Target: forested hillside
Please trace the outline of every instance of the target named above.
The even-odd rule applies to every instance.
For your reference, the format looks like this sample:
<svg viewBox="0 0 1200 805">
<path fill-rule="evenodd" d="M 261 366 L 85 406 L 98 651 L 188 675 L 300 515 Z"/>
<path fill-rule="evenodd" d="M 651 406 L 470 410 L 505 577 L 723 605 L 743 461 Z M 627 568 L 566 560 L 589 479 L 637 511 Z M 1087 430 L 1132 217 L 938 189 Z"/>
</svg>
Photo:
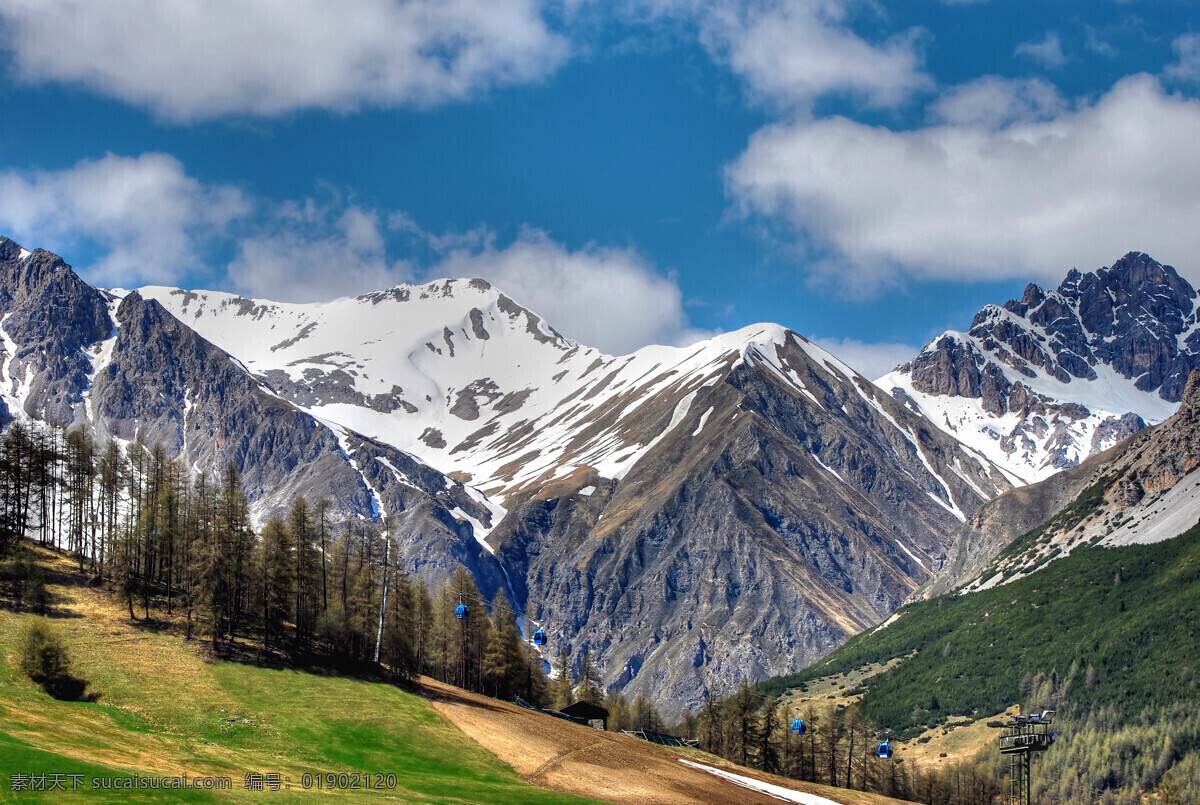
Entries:
<svg viewBox="0 0 1200 805">
<path fill-rule="evenodd" d="M 1045 757 L 1056 773 L 1039 776 L 1042 802 L 1133 802 L 1167 778 L 1181 785 L 1188 796 L 1200 796 L 1200 687 L 1195 678 L 1200 665 L 1200 637 L 1193 627 L 1200 610 L 1200 529 L 1199 525 L 1178 538 L 1152 545 L 1117 548 L 1082 547 L 1035 573 L 999 587 L 965 595 L 944 596 L 904 607 L 890 623 L 857 636 L 828 658 L 798 674 L 771 680 L 757 689 L 767 697 L 800 688 L 815 679 L 902 657 L 900 663 L 864 681 L 865 693 L 855 708 L 862 716 L 903 736 L 914 736 L 927 727 L 946 724 L 953 715 L 987 721 L 1017 702 L 1034 711 L 1057 708 L 1056 726 L 1064 735 Z"/>
</svg>

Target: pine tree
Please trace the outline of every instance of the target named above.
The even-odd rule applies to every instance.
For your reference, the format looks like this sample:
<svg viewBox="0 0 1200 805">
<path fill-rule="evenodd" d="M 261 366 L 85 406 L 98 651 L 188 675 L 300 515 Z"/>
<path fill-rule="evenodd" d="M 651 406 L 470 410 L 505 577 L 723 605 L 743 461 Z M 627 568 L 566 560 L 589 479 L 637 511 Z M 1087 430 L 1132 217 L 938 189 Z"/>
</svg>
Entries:
<svg viewBox="0 0 1200 805">
<path fill-rule="evenodd" d="M 294 501 L 289 513 L 287 528 L 291 543 L 291 555 L 293 566 L 291 575 L 292 589 L 292 610 L 295 620 L 297 643 L 306 646 L 310 644 L 315 628 L 316 615 L 313 591 L 317 584 L 317 558 L 313 543 L 315 535 L 310 510 L 306 499 L 302 495 Z"/>
<path fill-rule="evenodd" d="M 618 732 L 632 729 L 632 720 L 629 702 L 621 691 L 615 690 L 609 692 L 604 705 L 609 712 L 608 727 L 610 731 Z"/>
<path fill-rule="evenodd" d="M 704 706 L 702 711 L 700 735 L 701 748 L 711 753 L 726 756 L 723 714 L 724 703 L 719 695 L 709 688 L 705 692 Z"/>
<path fill-rule="evenodd" d="M 756 700 L 747 680 L 744 677 L 738 691 L 728 702 L 729 712 L 729 724 L 726 733 L 732 758 L 741 765 L 747 765 L 758 742 L 757 737 Z"/>
<path fill-rule="evenodd" d="M 276 517 L 269 520 L 262 529 L 256 565 L 261 574 L 259 587 L 262 599 L 264 647 L 270 648 L 273 636 L 277 643 L 282 643 L 284 624 L 288 617 L 292 601 L 293 577 L 292 541 L 286 525 L 282 519 Z"/>
<path fill-rule="evenodd" d="M 433 669 L 430 664 L 433 652 L 434 618 L 434 608 L 427 586 L 419 578 L 412 581 L 411 590 L 411 624 L 412 622 L 415 673 L 434 675 Z"/>
<path fill-rule="evenodd" d="M 492 608 L 492 628 L 484 654 L 484 678 L 494 697 L 510 700 L 528 674 L 527 659 L 514 614 L 502 590 L 497 592 Z"/>
<path fill-rule="evenodd" d="M 564 646 L 560 651 L 555 664 L 555 676 L 551 690 L 552 707 L 558 711 L 573 703 L 573 676 L 568 651 Z"/>
<path fill-rule="evenodd" d="M 631 718 L 633 725 L 633 729 L 660 733 L 663 729 L 661 718 L 653 704 L 644 694 L 638 693 L 631 706 Z"/>
<path fill-rule="evenodd" d="M 776 697 L 765 702 L 762 707 L 760 723 L 757 728 L 758 743 L 756 757 L 758 767 L 769 773 L 778 773 L 780 769 L 780 759 L 779 746 L 781 737 L 780 732 L 780 727 L 783 721 L 779 713 L 779 701 Z"/>
<path fill-rule="evenodd" d="M 581 656 L 577 693 L 578 700 L 600 705 L 603 699 L 600 689 L 601 681 L 600 674 L 594 663 L 589 650 L 585 649 Z"/>
<path fill-rule="evenodd" d="M 407 678 L 418 673 L 416 657 L 413 597 L 412 585 L 404 574 L 394 572 L 393 580 L 389 585 L 387 623 L 384 633 L 384 641 L 381 651 L 381 661 L 386 664 L 392 675 Z"/>
</svg>

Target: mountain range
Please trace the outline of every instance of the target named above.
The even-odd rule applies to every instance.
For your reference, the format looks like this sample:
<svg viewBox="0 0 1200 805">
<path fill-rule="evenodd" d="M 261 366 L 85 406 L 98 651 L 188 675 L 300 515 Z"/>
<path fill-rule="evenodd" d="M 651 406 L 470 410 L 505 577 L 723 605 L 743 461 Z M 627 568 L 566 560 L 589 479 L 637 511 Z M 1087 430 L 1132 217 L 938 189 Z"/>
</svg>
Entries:
<svg viewBox="0 0 1200 805">
<path fill-rule="evenodd" d="M 803 667 L 887 616 L 917 591 L 982 556 L 967 525 L 989 499 L 1076 462 L 1174 411 L 1198 352 L 1193 290 L 1174 270 L 1135 253 L 1096 273 L 1072 273 L 1055 292 L 1030 286 L 1021 302 L 983 309 L 967 333 L 947 333 L 876 385 L 798 334 L 777 325 L 755 325 L 682 348 L 655 346 L 617 357 L 571 341 L 543 319 L 483 280 L 441 280 L 317 304 L 284 304 L 223 293 L 156 287 L 102 290 L 89 286 L 58 256 L 0 238 L 0 334 L 4 348 L 0 394 L 8 416 L 92 430 L 98 438 L 160 442 L 194 469 L 219 473 L 230 460 L 240 467 L 257 522 L 286 509 L 295 496 L 326 497 L 344 517 L 387 519 L 402 544 L 406 567 L 436 585 L 464 564 L 487 597 L 501 590 L 553 638 L 547 653 L 592 654 L 608 684 L 653 697 L 669 715 L 698 704 L 706 691 Z"/>
</svg>

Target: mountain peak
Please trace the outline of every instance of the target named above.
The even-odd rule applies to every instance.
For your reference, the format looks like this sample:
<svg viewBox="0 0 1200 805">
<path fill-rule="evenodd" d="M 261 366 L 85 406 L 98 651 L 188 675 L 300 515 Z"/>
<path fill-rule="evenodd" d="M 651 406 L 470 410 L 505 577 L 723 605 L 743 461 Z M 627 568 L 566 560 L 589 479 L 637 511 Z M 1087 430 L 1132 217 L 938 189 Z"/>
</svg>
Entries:
<svg viewBox="0 0 1200 805">
<path fill-rule="evenodd" d="M 5 262 L 19 258 L 20 254 L 25 251 L 19 244 L 4 236 L 0 236 L 0 262 Z"/>
<path fill-rule="evenodd" d="M 1036 480 L 1103 450 L 1148 422 L 1160 422 L 1169 417 L 1183 396 L 1192 369 L 1200 368 L 1200 329 L 1194 309 L 1195 289 L 1172 268 L 1133 250 L 1106 268 L 1086 273 L 1073 268 L 1053 291 L 1029 283 L 1020 299 L 982 307 L 966 334 L 950 331 L 929 343 L 914 360 L 879 381 L 886 390 L 897 388 L 913 399 L 929 419 L 1027 480 Z"/>
</svg>

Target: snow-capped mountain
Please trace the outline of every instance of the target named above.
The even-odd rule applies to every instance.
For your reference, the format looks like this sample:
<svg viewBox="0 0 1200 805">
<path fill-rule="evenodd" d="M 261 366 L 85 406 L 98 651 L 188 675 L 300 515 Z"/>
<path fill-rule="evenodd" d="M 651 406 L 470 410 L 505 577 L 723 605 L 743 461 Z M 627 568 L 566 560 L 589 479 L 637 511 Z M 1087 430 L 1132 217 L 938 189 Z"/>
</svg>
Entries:
<svg viewBox="0 0 1200 805">
<path fill-rule="evenodd" d="M 928 344 L 917 357 L 875 382 L 910 408 L 992 460 L 1016 483 L 1038 481 L 1101 452 L 1149 424 L 1161 422 L 1175 412 L 1190 371 L 1200 365 L 1200 336 L 1192 286 L 1171 268 L 1135 251 L 1108 267 L 1084 274 L 1072 269 L 1057 289 L 1047 291 L 1031 283 L 1021 299 L 982 308 L 967 332 L 949 331 Z"/>
<path fill-rule="evenodd" d="M 300 495 L 329 498 L 344 515 L 393 517 L 408 568 L 436 584 L 460 563 L 470 568 L 487 596 L 501 587 L 576 658 L 586 647 L 604 669 L 605 682 L 680 705 L 698 705 L 706 686 L 767 677 L 808 663 L 887 615 L 938 571 L 968 515 L 1010 486 L 1002 472 L 806 339 L 777 325 L 756 325 L 684 348 L 652 347 L 615 357 L 567 340 L 534 313 L 480 280 L 443 280 L 319 304 L 289 305 L 219 293 L 160 288 L 102 291 L 87 286 L 59 257 L 0 240 L 0 395 L 14 415 L 92 428 L 98 436 L 159 441 L 197 470 L 219 471 L 229 460 L 238 463 L 259 521 Z"/>
</svg>

